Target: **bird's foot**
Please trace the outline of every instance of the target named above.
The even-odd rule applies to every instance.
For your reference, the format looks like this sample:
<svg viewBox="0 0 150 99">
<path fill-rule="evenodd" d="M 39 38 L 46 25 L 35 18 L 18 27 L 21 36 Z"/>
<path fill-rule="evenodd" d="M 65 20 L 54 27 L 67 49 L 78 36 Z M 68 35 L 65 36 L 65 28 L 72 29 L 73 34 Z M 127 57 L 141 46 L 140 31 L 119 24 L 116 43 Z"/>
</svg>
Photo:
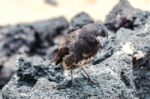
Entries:
<svg viewBox="0 0 150 99">
<path fill-rule="evenodd" d="M 91 78 L 86 76 L 86 75 L 83 74 L 83 75 L 88 81 L 91 85 L 95 84 L 95 83 Z"/>
<path fill-rule="evenodd" d="M 90 84 L 94 84 L 94 82 L 91 78 L 83 67 L 82 66 L 82 70 L 85 72 L 86 76 L 84 75 L 85 78 L 87 78 Z"/>
<path fill-rule="evenodd" d="M 75 80 L 73 79 L 71 79 L 71 85 L 74 85 L 75 84 Z"/>
</svg>

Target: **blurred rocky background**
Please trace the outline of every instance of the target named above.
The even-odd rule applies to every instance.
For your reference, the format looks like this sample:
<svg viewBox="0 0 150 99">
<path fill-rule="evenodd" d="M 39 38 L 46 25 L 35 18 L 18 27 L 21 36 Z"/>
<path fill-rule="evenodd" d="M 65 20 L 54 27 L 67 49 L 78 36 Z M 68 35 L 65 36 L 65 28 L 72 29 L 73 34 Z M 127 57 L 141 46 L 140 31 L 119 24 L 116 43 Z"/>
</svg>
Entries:
<svg viewBox="0 0 150 99">
<path fill-rule="evenodd" d="M 0 56 L 0 98 L 7 99 L 79 99 L 150 99 L 150 11 L 150 0 L 113 0 L 109 1 L 103 0 L 78 0 L 74 1 L 66 0 L 16 0 L 0 0 L 0 7 L 4 8 L 0 10 L 0 51 L 1 51 Z M 104 47 L 102 51 L 98 53 L 91 63 L 86 66 L 87 70 L 96 84 L 90 85 L 89 83 L 83 75 L 83 72 L 79 69 L 75 70 L 75 84 L 71 87 L 70 81 L 65 79 L 62 66 L 58 65 L 49 64 L 49 60 L 53 59 L 57 52 L 59 45 L 63 39 L 63 35 L 65 35 L 69 32 L 81 28 L 85 25 L 91 23 L 102 21 L 101 22 L 106 26 L 109 31 L 109 37 L 105 41 Z"/>
</svg>

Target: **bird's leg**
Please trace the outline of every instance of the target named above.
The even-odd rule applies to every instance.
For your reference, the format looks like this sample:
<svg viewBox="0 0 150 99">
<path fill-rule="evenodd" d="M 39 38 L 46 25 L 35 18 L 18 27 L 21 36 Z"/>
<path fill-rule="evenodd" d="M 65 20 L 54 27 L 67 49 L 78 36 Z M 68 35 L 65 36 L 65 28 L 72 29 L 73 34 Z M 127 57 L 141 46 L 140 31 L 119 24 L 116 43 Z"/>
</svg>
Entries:
<svg viewBox="0 0 150 99">
<path fill-rule="evenodd" d="M 85 73 L 87 78 L 91 84 L 95 83 L 93 81 L 84 68 L 83 67 L 81 68 Z"/>
<path fill-rule="evenodd" d="M 71 69 L 71 83 L 74 84 L 73 72 Z"/>
</svg>

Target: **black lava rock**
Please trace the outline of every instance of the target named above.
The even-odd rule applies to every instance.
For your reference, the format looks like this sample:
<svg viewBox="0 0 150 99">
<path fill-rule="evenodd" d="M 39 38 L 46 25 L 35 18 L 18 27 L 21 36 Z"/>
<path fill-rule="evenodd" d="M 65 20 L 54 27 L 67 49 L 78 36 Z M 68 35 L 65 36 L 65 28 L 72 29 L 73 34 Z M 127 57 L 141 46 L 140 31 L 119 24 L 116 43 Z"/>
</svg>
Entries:
<svg viewBox="0 0 150 99">
<path fill-rule="evenodd" d="M 40 78 L 46 78 L 51 81 L 54 81 L 58 83 L 62 80 L 63 76 L 62 72 L 62 68 L 59 66 L 52 66 L 52 64 L 49 68 L 48 62 L 46 63 L 40 58 L 39 58 L 35 57 L 37 58 L 32 58 L 32 60 L 30 59 L 26 60 L 28 59 L 21 58 L 18 60 L 18 64 L 19 68 L 17 71 L 17 74 L 19 78 L 19 81 L 24 82 L 26 82 L 30 84 L 32 83 L 32 84 L 36 83 L 36 81 Z"/>
<path fill-rule="evenodd" d="M 83 12 L 80 13 L 76 15 L 72 18 L 70 23 L 69 28 L 66 32 L 69 33 L 83 27 L 83 26 L 87 24 L 92 23 L 94 22 L 93 18 L 90 17 L 87 13 Z"/>
<path fill-rule="evenodd" d="M 83 75 L 83 73 L 80 69 L 74 70 L 74 85 L 70 85 L 70 80 L 68 80 L 68 75 L 67 77 L 63 75 L 63 68 L 60 66 L 53 65 L 44 60 L 37 57 L 32 58 L 28 58 L 28 56 L 32 56 L 36 55 L 44 57 L 48 55 L 53 58 L 53 53 L 57 52 L 58 48 L 57 42 L 60 40 L 61 36 L 65 31 L 66 35 L 71 31 L 74 31 L 81 28 L 85 25 L 94 22 L 92 18 L 86 13 L 81 13 L 76 16 L 71 20 L 70 24 L 63 18 L 54 19 L 47 21 L 40 22 L 36 22 L 32 24 L 25 24 L 14 26 L 6 26 L 0 28 L 0 52 L 0 64 L 1 68 L 0 73 L 0 87 L 4 85 L 3 80 L 8 82 L 2 90 L 2 95 L 4 99 L 30 99 L 28 98 L 37 99 L 53 98 L 68 99 L 85 99 L 90 98 L 95 99 L 99 98 L 104 99 L 150 99 L 150 33 L 150 12 L 143 11 L 132 7 L 127 0 L 120 0 L 119 4 L 116 5 L 106 18 L 105 23 L 106 26 L 110 31 L 108 38 L 105 42 L 101 51 L 93 60 L 93 64 L 89 64 L 86 68 L 94 83 L 92 87 Z M 24 53 L 27 55 L 27 58 L 20 58 L 17 64 L 18 68 L 17 73 L 17 77 L 14 76 L 8 83 L 9 74 L 5 73 L 3 70 L 4 65 L 8 59 L 12 58 L 19 53 Z M 55 38 L 56 42 L 53 40 Z"/>
<path fill-rule="evenodd" d="M 141 28 L 144 25 L 149 22 L 150 22 L 149 19 L 150 21 L 150 13 L 148 12 L 133 8 L 129 3 L 127 0 L 120 0 L 120 1 L 112 10 L 107 16 L 105 22 L 106 27 L 112 31 L 116 32 L 116 31 L 122 27 L 127 28 L 132 30 Z"/>
<path fill-rule="evenodd" d="M 60 18 L 49 19 L 51 20 L 42 21 L 26 24 L 20 24 L 13 26 L 5 26 L 0 28 L 0 52 L 1 50 L 0 57 L 0 67 L 1 69 L 7 65 L 8 67 L 15 68 L 15 62 L 13 62 L 13 65 L 11 61 L 14 61 L 18 59 L 15 56 L 22 54 L 20 55 L 32 56 L 36 55 L 40 56 L 44 58 L 53 58 L 53 56 L 48 56 L 47 53 L 49 53 L 49 55 L 53 55 L 54 51 L 50 51 L 50 47 L 51 49 L 54 44 L 56 46 L 54 41 L 55 37 L 60 36 L 62 35 L 64 30 L 67 28 L 68 28 L 68 23 L 66 19 L 62 17 L 58 17 Z M 2 83 L 1 86 L 6 83 L 8 80 L 9 82 L 9 78 L 10 75 L 6 75 L 9 77 L 7 77 L 3 80 L 5 83 Z M 5 73 L 2 73 L 2 75 L 0 70 L 0 78 L 1 78 L 5 78 L 1 76 Z M 58 48 L 59 47 L 55 48 L 57 50 Z M 3 81 L 1 80 L 0 80 L 1 83 Z M 11 71 L 10 73 L 7 74 L 11 74 Z"/>
<path fill-rule="evenodd" d="M 7 56 L 11 56 L 13 54 L 18 53 L 20 48 L 24 46 L 27 47 L 26 52 L 23 53 L 27 53 L 27 51 L 29 55 L 32 54 L 36 54 L 45 55 L 46 50 L 45 49 L 49 48 L 49 47 L 54 45 L 54 43 L 53 41 L 56 36 L 61 35 L 62 35 L 63 31 L 64 30 L 68 27 L 68 23 L 67 20 L 62 17 L 58 18 L 57 18 L 46 21 L 37 22 L 30 24 L 22 24 L 15 26 L 7 26 L 1 29 L 0 28 L 1 35 L 0 33 L 1 38 L 2 38 L 0 43 L 1 47 L 0 51 L 1 50 L 3 50 L 3 51 Z"/>
</svg>

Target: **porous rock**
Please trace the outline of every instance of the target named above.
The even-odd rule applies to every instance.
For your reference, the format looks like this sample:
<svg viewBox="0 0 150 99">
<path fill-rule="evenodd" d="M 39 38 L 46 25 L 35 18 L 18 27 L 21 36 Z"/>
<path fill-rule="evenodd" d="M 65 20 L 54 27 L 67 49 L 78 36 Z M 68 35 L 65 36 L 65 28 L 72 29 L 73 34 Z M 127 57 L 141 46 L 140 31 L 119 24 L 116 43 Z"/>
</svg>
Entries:
<svg viewBox="0 0 150 99">
<path fill-rule="evenodd" d="M 36 77 L 36 75 L 33 76 L 37 78 L 37 80 L 34 85 L 30 86 L 25 86 L 25 84 L 21 85 L 25 87 L 17 87 L 20 81 L 16 79 L 14 84 L 12 84 L 13 80 L 10 81 L 3 89 L 3 97 L 11 98 L 12 96 L 19 99 L 18 97 L 26 97 L 24 98 L 30 97 L 31 99 L 35 97 L 40 99 L 41 98 L 46 98 L 53 97 L 57 98 L 80 99 L 94 98 L 109 99 L 114 99 L 118 98 L 123 99 L 138 99 L 138 91 L 137 86 L 135 84 L 135 80 L 137 76 L 135 73 L 135 69 L 133 67 L 133 59 L 134 53 L 138 51 L 143 51 L 141 52 L 146 53 L 149 48 L 150 36 L 150 32 L 148 31 L 141 31 L 134 33 L 133 34 L 134 31 L 127 29 L 121 28 L 116 34 L 116 36 L 112 37 L 111 40 L 114 39 L 112 43 L 116 46 L 111 46 L 111 50 L 109 49 L 110 45 L 109 44 L 111 43 L 106 43 L 104 50 L 107 49 L 106 51 L 113 50 L 112 54 L 108 57 L 106 58 L 102 61 L 94 65 L 90 64 L 86 67 L 87 70 L 94 82 L 95 83 L 91 86 L 87 79 L 83 76 L 83 72 L 79 69 L 78 69 L 74 71 L 74 77 L 75 81 L 74 85 L 69 85 L 69 80 L 60 80 L 59 82 L 48 80 L 48 78 L 44 76 L 43 76 Z M 38 66 L 44 67 L 40 63 L 45 63 L 45 61 L 42 62 L 38 60 L 32 62 L 30 70 L 31 72 L 35 69 L 32 65 L 35 64 L 39 64 Z M 30 89 L 27 95 L 24 91 L 17 91 L 21 88 L 23 88 L 22 90 Z M 26 69 L 22 72 L 28 71 L 29 66 L 28 68 L 23 68 Z M 144 91 L 145 91 L 143 87 L 139 87 Z M 16 95 L 13 90 L 18 92 Z M 25 64 L 29 63 L 26 61 L 24 61 Z M 19 78 L 23 78 L 23 76 L 19 76 Z M 129 51 L 125 51 L 127 50 L 131 50 L 131 52 Z M 98 59 L 99 57 L 99 53 L 97 57 Z M 65 79 L 64 75 L 62 79 Z M 147 80 L 142 80 L 143 82 Z M 28 79 L 24 79 L 25 81 Z M 147 96 L 150 94 L 146 94 Z M 147 98 L 143 98 L 141 99 L 145 99 Z M 145 87 L 148 88 L 150 87 Z"/>
<path fill-rule="evenodd" d="M 78 99 L 96 98 L 107 99 L 114 99 L 118 98 L 123 99 L 139 99 L 137 98 L 146 99 L 149 97 L 149 74 L 149 65 L 143 65 L 149 63 L 148 53 L 150 48 L 149 43 L 150 45 L 150 26 L 145 30 L 133 31 L 133 30 L 122 28 L 115 34 L 110 35 L 103 48 L 103 52 L 107 52 L 106 55 L 109 54 L 109 57 L 103 57 L 103 60 L 99 59 L 103 56 L 103 53 L 99 53 L 96 58 L 98 61 L 93 65 L 89 64 L 85 67 L 88 73 L 94 81 L 93 85 L 90 84 L 84 75 L 84 72 L 79 69 L 75 70 L 73 74 L 74 74 L 74 84 L 70 86 L 70 81 L 67 77 L 63 75 L 63 69 L 58 67 L 54 65 L 48 65 L 47 62 L 37 58 L 37 57 L 29 59 L 25 59 L 19 60 L 18 78 L 18 79 L 14 78 L 3 88 L 2 93 L 4 99 L 10 98 L 14 98 L 21 99 L 21 97 L 26 98 L 32 99 L 36 97 L 37 98 L 46 98 L 55 97 L 53 98 Z M 139 60 L 134 61 L 137 52 L 143 52 L 145 56 Z M 142 64 L 140 66 L 136 65 L 136 61 Z M 36 81 L 31 84 L 28 80 Z M 59 79 L 58 81 L 57 76 Z M 138 68 L 141 67 L 143 68 Z M 40 72 L 39 70 L 40 67 Z M 55 75 L 60 75 L 58 76 Z"/>
<path fill-rule="evenodd" d="M 133 30 L 135 30 L 143 27 L 146 23 L 150 22 L 150 13 L 146 11 L 141 11 L 143 10 L 137 9 L 132 7 L 127 0 L 119 0 L 119 2 L 110 12 L 106 17 L 105 24 L 108 29 L 115 32 L 122 27 L 127 28 Z"/>
<path fill-rule="evenodd" d="M 4 69 L 6 67 L 15 68 L 15 64 L 14 64 L 18 56 L 22 55 L 27 56 L 32 56 L 37 55 L 42 57 L 45 58 L 52 58 L 54 54 L 56 49 L 58 49 L 58 46 L 54 44 L 56 43 L 54 41 L 55 37 L 62 35 L 64 30 L 67 28 L 68 28 L 68 22 L 65 18 L 61 17 L 57 18 L 56 18 L 48 20 L 31 23 L 25 24 L 20 24 L 13 26 L 4 26 L 0 28 L 0 52 L 1 50 L 0 57 L 0 64 L 1 70 Z M 54 45 L 56 46 L 55 49 L 50 49 Z M 50 57 L 46 54 L 49 53 L 49 55 L 53 55 Z M 8 81 L 10 77 L 5 77 L 8 78 L 6 82 Z M 0 76 L 2 76 L 2 74 L 0 70 Z M 1 85 L 2 87 L 5 83 Z M 10 71 L 11 72 L 7 74 L 9 74 L 12 72 Z M 4 78 L 3 82 L 5 80 Z M 10 74 L 9 76 L 11 76 Z"/>
<path fill-rule="evenodd" d="M 149 76 L 149 69 L 150 61 L 149 63 L 150 57 L 149 58 L 150 48 L 150 29 L 149 24 L 146 24 L 143 29 L 137 30 L 139 31 L 135 31 L 128 29 L 122 28 L 117 31 L 115 35 L 113 34 L 111 34 L 109 38 L 106 42 L 104 47 L 101 53 L 98 54 L 96 59 L 94 59 L 93 63 L 94 65 L 99 64 L 101 65 L 102 62 L 106 60 L 104 59 L 111 57 L 116 53 L 119 51 L 121 51 L 131 56 L 128 61 L 124 60 L 125 61 L 130 64 L 127 65 L 122 67 L 117 68 L 117 69 L 121 68 L 124 70 L 120 71 L 120 76 L 122 80 L 126 85 L 129 88 L 134 89 L 134 91 L 135 95 L 141 99 L 148 99 L 149 95 L 150 97 L 150 92 L 149 81 L 150 83 Z M 113 61 L 117 61 L 115 64 L 121 63 L 120 62 L 119 58 L 116 60 L 116 59 Z M 113 67 L 111 67 L 113 70 L 114 66 L 110 59 L 110 61 L 107 63 L 113 65 Z M 121 56 L 125 58 L 126 60 L 125 56 Z M 116 73 L 116 69 L 114 69 L 115 71 Z M 119 66 L 121 66 L 120 64 Z"/>
<path fill-rule="evenodd" d="M 84 12 L 81 12 L 79 13 L 72 18 L 68 29 L 66 30 L 66 34 L 67 34 L 78 29 L 83 27 L 84 25 L 89 24 L 94 22 L 94 20 L 91 16 Z"/>
<path fill-rule="evenodd" d="M 26 60 L 22 58 L 21 57 L 18 61 L 18 67 L 19 69 L 17 70 L 17 74 L 19 78 L 20 81 L 32 82 L 36 82 L 39 78 L 44 77 L 51 81 L 60 82 L 60 80 L 61 80 L 63 76 L 61 76 L 62 74 L 61 75 L 62 71 L 62 68 L 59 66 L 52 65 L 50 66 L 48 65 L 48 61 L 47 63 L 45 62 L 40 58 L 36 57 L 37 58 L 33 57 L 31 61 L 31 58 L 30 60 Z"/>
<path fill-rule="evenodd" d="M 25 58 L 19 59 L 17 64 L 18 68 L 18 73 L 17 77 L 14 76 L 8 84 L 4 87 L 2 91 L 2 95 L 4 99 L 33 99 L 37 98 L 38 99 L 45 98 L 78 99 L 89 99 L 87 98 L 97 99 L 149 99 L 150 95 L 150 83 L 149 85 L 150 79 L 150 56 L 149 58 L 150 52 L 150 33 L 149 16 L 149 12 L 145 12 L 138 9 L 132 8 L 126 0 L 120 0 L 119 4 L 113 9 L 107 17 L 105 24 L 107 28 L 115 32 L 117 34 L 110 33 L 108 39 L 106 40 L 102 51 L 98 53 L 93 62 L 85 67 L 88 73 L 91 77 L 95 84 L 91 85 L 84 75 L 84 73 L 81 69 L 77 69 L 73 71 L 74 81 L 75 81 L 73 85 L 70 84 L 70 79 L 63 75 L 63 70 L 61 66 L 52 65 L 54 64 L 49 65 L 47 61 L 40 59 L 36 57 L 28 59 Z M 51 51 L 55 51 L 55 49 Z M 78 24 L 77 27 L 78 30 Z"/>
<path fill-rule="evenodd" d="M 95 65 L 90 66 L 87 70 L 92 78 L 95 84 L 91 85 L 90 84 L 86 78 L 82 75 L 83 73 L 83 71 L 77 72 L 78 70 L 74 72 L 75 82 L 72 86 L 66 85 L 65 84 L 59 85 L 59 83 L 69 82 L 67 81 L 69 80 L 63 81 L 61 81 L 58 83 L 55 81 L 48 80 L 48 78 L 40 75 L 35 75 L 35 76 L 37 80 L 34 85 L 30 86 L 22 82 L 21 85 L 19 80 L 20 79 L 23 78 L 24 81 L 26 81 L 29 79 L 25 79 L 23 76 L 19 76 L 19 79 L 18 79 L 14 78 L 3 88 L 3 99 L 12 98 L 22 99 L 21 98 L 27 99 L 25 98 L 33 99 L 36 97 L 37 99 L 55 97 L 53 98 L 57 98 L 74 99 L 82 99 L 93 98 L 112 99 L 119 98 L 134 99 L 134 95 L 132 94 L 132 90 L 128 88 L 120 78 L 120 74 L 121 70 L 120 71 L 119 65 L 121 65 L 121 67 L 131 64 L 131 60 L 130 63 L 124 61 L 124 57 L 121 57 L 120 59 L 120 63 L 116 64 L 117 62 L 118 61 L 114 62 L 112 60 L 113 58 L 114 60 L 120 57 L 121 54 L 118 55 L 118 54 L 112 56 L 112 58 L 107 60 L 101 64 Z M 42 67 L 43 67 L 41 62 L 38 60 L 38 61 L 34 63 Z M 109 62 L 110 60 L 115 64 L 112 64 L 106 65 L 108 60 Z M 34 71 L 37 73 L 41 74 L 41 72 L 39 71 Z M 132 57 L 125 55 L 125 56 L 130 59 Z M 27 64 L 29 64 L 29 62 L 27 61 L 23 61 Z M 31 71 L 35 69 L 30 68 L 30 72 Z M 109 68 L 109 66 L 113 67 L 113 69 Z M 125 63 L 122 66 L 122 63 L 122 62 Z M 35 66 L 33 65 L 31 64 L 31 67 Z"/>
</svg>

